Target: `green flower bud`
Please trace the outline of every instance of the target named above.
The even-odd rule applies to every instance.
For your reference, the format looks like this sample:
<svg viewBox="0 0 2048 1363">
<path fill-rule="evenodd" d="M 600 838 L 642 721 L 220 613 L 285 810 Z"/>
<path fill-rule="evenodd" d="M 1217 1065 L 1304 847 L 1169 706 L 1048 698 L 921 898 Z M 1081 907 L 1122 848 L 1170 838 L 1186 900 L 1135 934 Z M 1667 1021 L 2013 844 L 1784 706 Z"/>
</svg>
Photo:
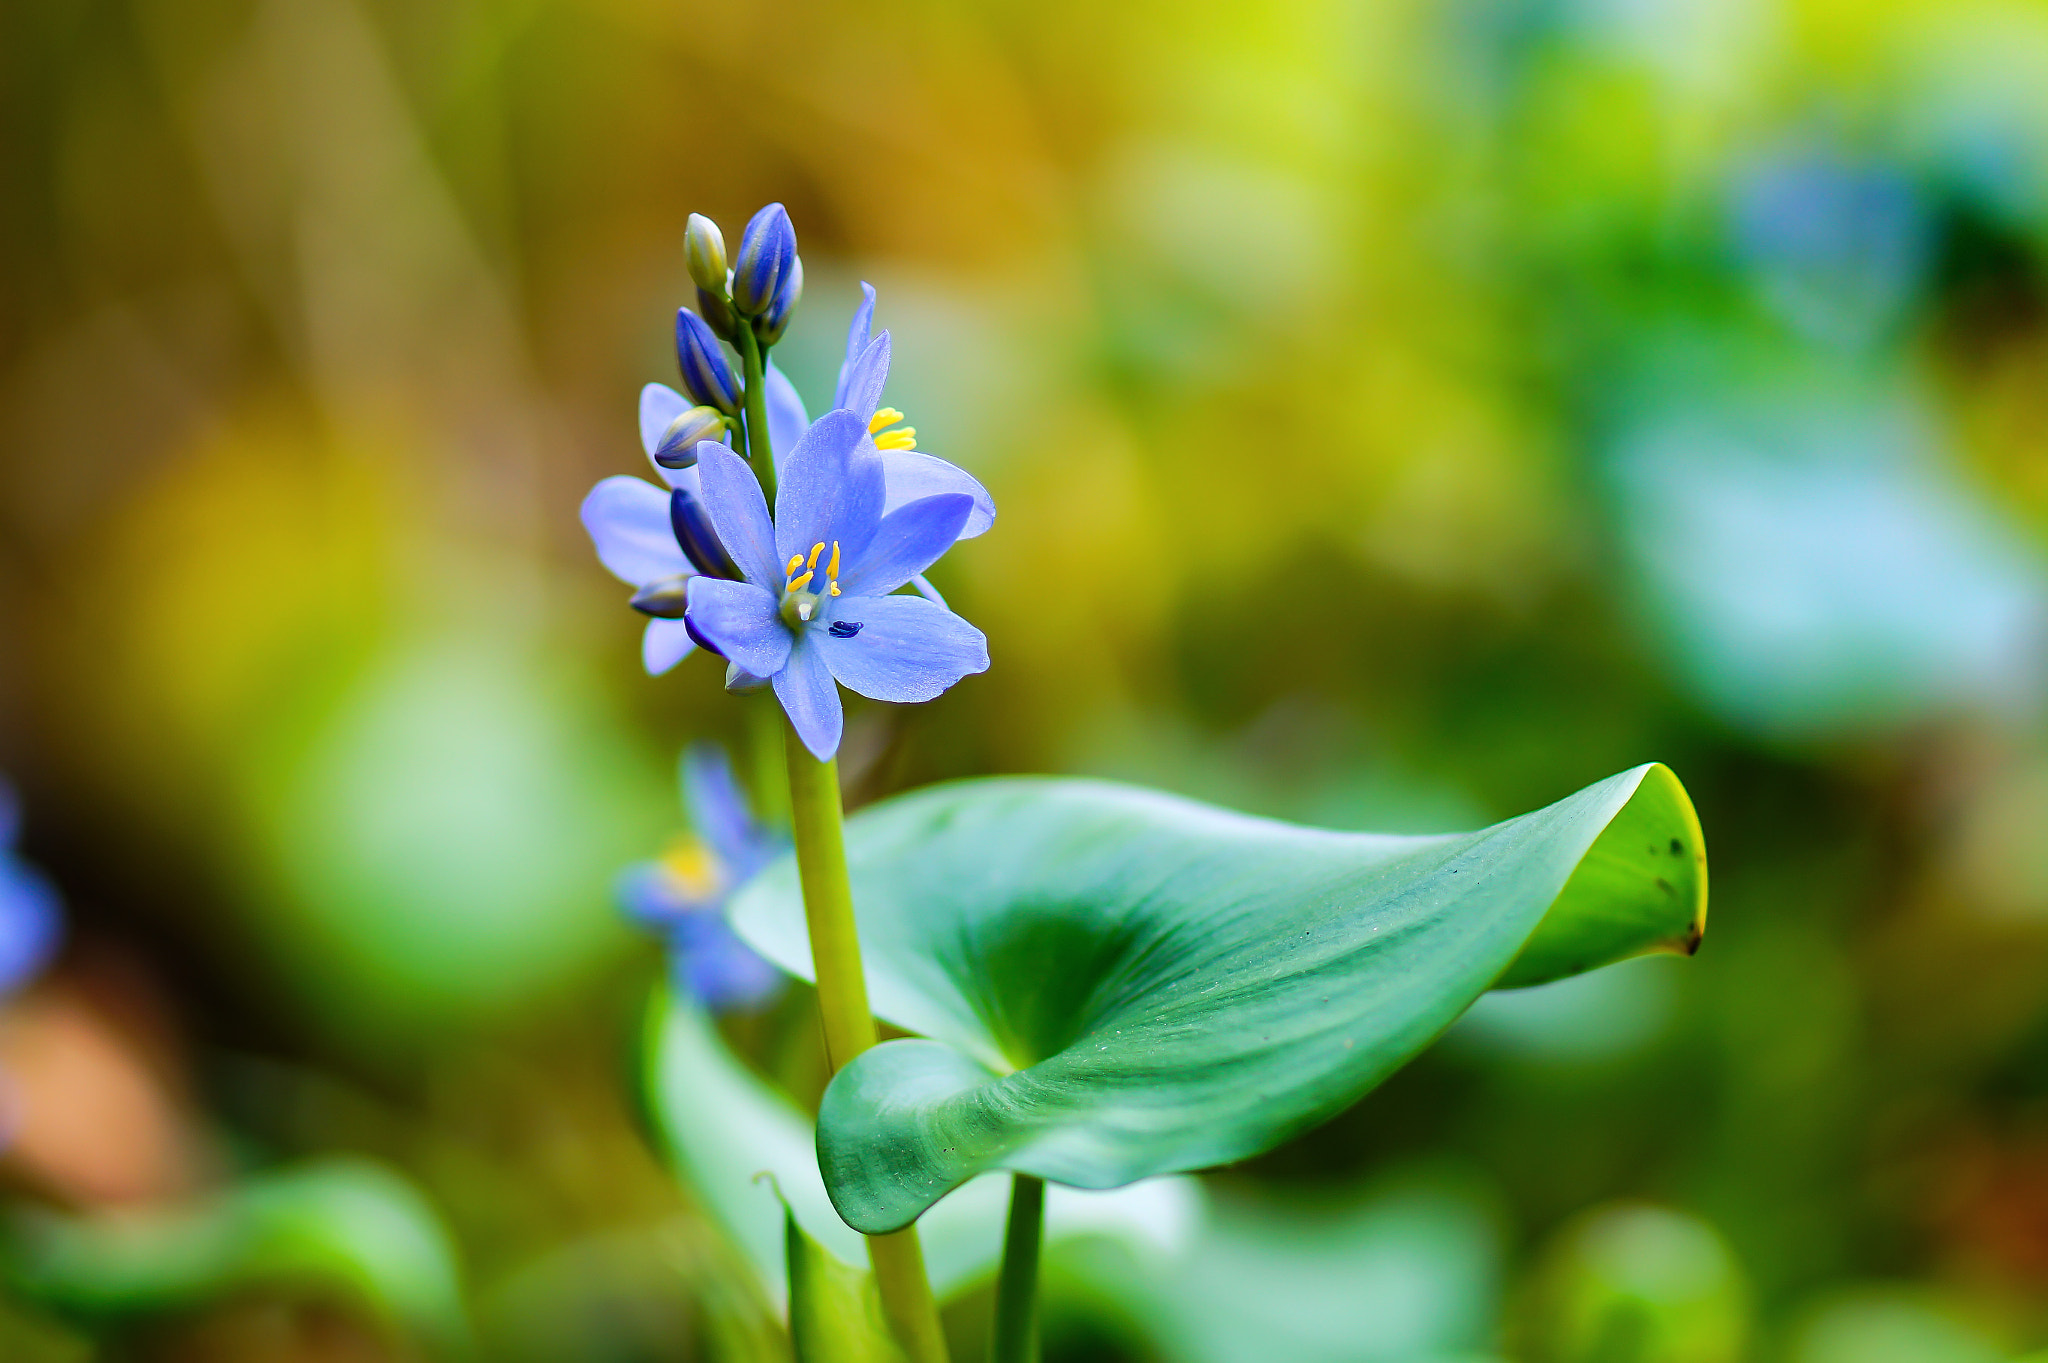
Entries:
<svg viewBox="0 0 2048 1363">
<path fill-rule="evenodd" d="M 717 336 L 726 341 L 736 343 L 739 334 L 738 321 L 727 300 L 723 288 L 716 292 L 699 287 L 696 292 L 699 313 Z"/>
<path fill-rule="evenodd" d="M 634 594 L 630 602 L 632 608 L 655 618 L 677 619 L 683 618 L 687 604 L 687 584 L 691 575 L 683 574 L 649 583 Z"/>
<path fill-rule="evenodd" d="M 723 413 L 710 406 L 695 406 L 683 412 L 669 425 L 653 455 L 654 460 L 664 467 L 676 469 L 691 467 L 697 462 L 697 444 L 702 441 L 723 441 L 731 423 Z"/>
<path fill-rule="evenodd" d="M 693 213 L 689 217 L 685 240 L 686 264 L 690 275 L 700 289 L 724 297 L 727 286 L 727 263 L 722 233 L 714 221 L 703 215 Z"/>
</svg>

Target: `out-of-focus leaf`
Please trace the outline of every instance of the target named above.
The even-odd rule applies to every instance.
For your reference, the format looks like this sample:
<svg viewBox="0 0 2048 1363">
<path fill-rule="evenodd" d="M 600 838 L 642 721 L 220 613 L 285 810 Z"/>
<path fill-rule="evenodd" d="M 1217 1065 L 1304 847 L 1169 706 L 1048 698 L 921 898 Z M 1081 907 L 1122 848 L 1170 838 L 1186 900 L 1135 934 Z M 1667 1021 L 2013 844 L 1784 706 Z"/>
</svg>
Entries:
<svg viewBox="0 0 2048 1363">
<path fill-rule="evenodd" d="M 2004 1363 L 2005 1351 L 1945 1307 L 1934 1293 L 1912 1285 L 1871 1285 L 1852 1289 L 1816 1307 L 1797 1331 L 1787 1357 L 1790 1363 Z"/>
<path fill-rule="evenodd" d="M 255 1177 L 197 1207 L 73 1216 L 18 1212 L 9 1224 L 0 1269 L 9 1288 L 60 1313 L 90 1318 L 126 1317 L 180 1309 L 253 1286 L 339 1295 L 421 1342 L 447 1354 L 467 1351 L 469 1335 L 453 1248 L 435 1213 L 411 1186 L 387 1169 L 358 1160 L 335 1160 Z"/>
<path fill-rule="evenodd" d="M 839 1260 L 803 1230 L 793 1213 L 784 1215 L 790 1297 L 790 1331 L 795 1363 L 900 1363 L 903 1356 L 890 1331 L 871 1273 Z"/>
<path fill-rule="evenodd" d="M 1201 1234 L 1181 1253 L 1134 1254 L 1105 1242 L 1080 1243 L 1048 1256 L 1048 1312 L 1074 1298 L 1083 1311 L 1124 1318 L 1172 1363 L 1446 1363 L 1475 1363 L 1492 1332 L 1498 1305 L 1501 1234 L 1498 1213 L 1486 1196 L 1463 1180 L 1431 1173 L 1358 1194 L 1342 1193 L 1311 1206 L 1220 1198 Z"/>
<path fill-rule="evenodd" d="M 1096 1189 L 1251 1157 L 1344 1108 L 1408 1060 L 1492 985 L 1538 982 L 1652 950 L 1692 950 L 1705 926 L 1704 842 L 1687 796 L 1668 768 L 1652 764 L 1615 776 L 1547 808 L 1472 834 L 1416 837 L 1333 833 L 1247 817 L 1142 790 L 1085 780 L 1007 779 L 942 786 L 881 804 L 853 820 L 847 842 L 875 1011 L 930 1040 L 891 1041 L 856 1058 L 831 1081 L 820 1109 L 818 1153 L 835 1206 L 852 1226 L 873 1234 L 902 1227 L 967 1179 L 1001 1167 Z M 769 958 L 806 977 L 812 970 L 793 864 L 784 860 L 741 892 L 735 924 Z"/>
<path fill-rule="evenodd" d="M 1520 1357 L 1540 1363 L 1733 1363 L 1744 1356 L 1749 1323 L 1748 1289 L 1732 1252 L 1712 1226 L 1680 1213 L 1647 1205 L 1598 1209 L 1567 1226 L 1550 1245 L 1522 1303 Z"/>
<path fill-rule="evenodd" d="M 645 1059 L 646 1100 L 669 1153 L 697 1195 L 757 1270 L 765 1290 L 778 1306 L 787 1301 L 785 1209 L 833 1255 L 848 1262 L 864 1261 L 865 1243 L 833 1210 L 818 1168 L 813 1123 L 794 1104 L 753 1074 L 729 1052 L 709 1018 L 692 1001 L 664 992 L 649 1006 Z M 1100 1236 L 1128 1244 L 1144 1254 L 1177 1252 L 1194 1236 L 1205 1214 L 1201 1189 L 1193 1179 L 1175 1178 L 1111 1192 L 1050 1188 L 1046 1216 L 1047 1243 Z M 940 1297 L 949 1296 L 992 1272 L 1000 1253 L 1010 1180 L 995 1174 L 969 1184 L 920 1224 L 928 1273 Z M 772 1173 L 775 1187 L 755 1178 Z"/>
</svg>

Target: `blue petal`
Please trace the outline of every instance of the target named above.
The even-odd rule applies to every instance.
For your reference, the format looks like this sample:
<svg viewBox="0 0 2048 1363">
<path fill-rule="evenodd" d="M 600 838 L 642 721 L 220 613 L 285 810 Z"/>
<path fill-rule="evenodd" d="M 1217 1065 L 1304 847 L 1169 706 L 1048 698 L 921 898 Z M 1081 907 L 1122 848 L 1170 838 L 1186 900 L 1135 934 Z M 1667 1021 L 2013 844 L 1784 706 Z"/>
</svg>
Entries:
<svg viewBox="0 0 2048 1363">
<path fill-rule="evenodd" d="M 55 889 L 39 872 L 11 855 L 0 852 L 0 995 L 13 991 L 33 978 L 55 953 L 62 934 L 61 902 Z"/>
<path fill-rule="evenodd" d="M 614 884 L 614 896 L 622 912 L 632 921 L 643 928 L 667 934 L 678 920 L 687 915 L 716 909 L 716 902 L 698 899 L 680 891 L 676 879 L 654 860 L 633 864 L 621 873 Z"/>
<path fill-rule="evenodd" d="M 771 362 L 766 372 L 765 400 L 771 444 L 778 474 L 809 424 L 809 419 L 801 398 L 791 381 Z"/>
<path fill-rule="evenodd" d="M 917 501 L 883 517 L 870 546 L 860 559 L 841 570 L 842 607 L 848 597 L 881 597 L 904 585 L 940 558 L 954 544 L 974 505 L 970 497 L 957 494 L 946 494 Z"/>
<path fill-rule="evenodd" d="M 844 358 L 839 371 L 833 406 L 838 407 L 849 406 L 845 401 L 849 373 L 860 352 L 867 346 L 871 334 L 876 295 L 872 286 L 863 281 L 860 286 L 864 300 L 855 310 L 849 327 Z"/>
<path fill-rule="evenodd" d="M 823 630 L 813 630 L 790 651 L 787 666 L 773 676 L 773 686 L 777 696 L 806 749 L 821 762 L 833 759 L 842 736 L 843 712 L 833 677 L 814 642 Z"/>
<path fill-rule="evenodd" d="M 771 523 L 760 483 L 751 468 L 733 452 L 720 446 L 703 449 L 696 469 L 703 503 L 720 541 L 746 580 L 763 587 L 779 590 L 785 580 L 776 551 L 777 528 Z"/>
<path fill-rule="evenodd" d="M 687 620 L 698 636 L 712 644 L 729 660 L 756 675 L 772 676 L 782 669 L 790 654 L 792 635 L 779 616 L 777 595 L 753 584 L 702 577 L 691 578 L 688 589 Z"/>
<path fill-rule="evenodd" d="M 786 983 L 784 975 L 745 944 L 718 913 L 704 913 L 680 921 L 672 935 L 672 975 L 680 985 L 714 1012 L 753 1007 L 779 994 Z"/>
<path fill-rule="evenodd" d="M 850 689 L 873 699 L 895 702 L 927 701 L 940 694 L 966 674 L 985 671 L 989 665 L 985 635 L 959 617 L 918 596 L 901 595 L 838 601 L 837 618 L 860 621 L 862 628 L 850 638 L 836 637 L 823 629 L 810 633 L 811 651 L 822 654 L 833 676 Z"/>
<path fill-rule="evenodd" d="M 725 865 L 729 876 L 736 879 L 747 872 L 746 864 L 755 858 L 762 835 L 733 776 L 730 761 L 723 747 L 703 742 L 691 744 L 682 755 L 680 777 L 685 806 L 695 831 Z"/>
<path fill-rule="evenodd" d="M 683 620 L 657 618 L 649 621 L 643 636 L 643 665 L 650 675 L 663 675 L 696 648 Z"/>
<path fill-rule="evenodd" d="M 853 411 L 865 421 L 871 418 L 881 405 L 881 396 L 889 372 L 891 353 L 890 333 L 885 330 L 868 343 L 850 365 L 841 382 L 843 395 L 837 405 Z"/>
<path fill-rule="evenodd" d="M 651 460 L 664 434 L 676 418 L 693 405 L 681 394 L 662 384 L 649 383 L 641 390 L 639 412 L 640 433 L 645 452 Z"/>
<path fill-rule="evenodd" d="M 894 449 L 880 451 L 887 491 L 884 514 L 924 498 L 947 493 L 963 494 L 973 498 L 974 508 L 960 534 L 961 539 L 976 537 L 991 529 L 995 516 L 995 506 L 989 494 L 977 480 L 956 465 L 925 453 Z"/>
<path fill-rule="evenodd" d="M 670 494 L 638 478 L 618 474 L 598 482 L 581 505 L 581 519 L 605 568 L 633 587 L 695 571 L 675 539 L 669 516 Z"/>
<path fill-rule="evenodd" d="M 843 562 L 864 553 L 880 521 L 885 495 L 883 468 L 867 432 L 865 419 L 848 410 L 833 410 L 812 424 L 787 461 L 779 488 L 774 531 L 778 573 L 793 555 L 807 555 L 815 544 L 840 543 Z M 784 579 L 776 577 L 774 585 L 779 587 Z"/>
</svg>

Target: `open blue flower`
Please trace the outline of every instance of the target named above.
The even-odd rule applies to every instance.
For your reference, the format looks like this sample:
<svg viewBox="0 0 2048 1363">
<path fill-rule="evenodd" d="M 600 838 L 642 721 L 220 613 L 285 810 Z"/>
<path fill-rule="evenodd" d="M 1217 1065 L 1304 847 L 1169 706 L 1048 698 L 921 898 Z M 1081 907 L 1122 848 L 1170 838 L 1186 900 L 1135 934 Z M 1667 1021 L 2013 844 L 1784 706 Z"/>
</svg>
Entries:
<svg viewBox="0 0 2048 1363">
<path fill-rule="evenodd" d="M 19 805 L 12 786 L 0 777 L 0 996 L 12 992 L 34 978 L 53 956 L 62 936 L 61 898 L 48 880 L 14 853 L 20 825 Z"/>
<path fill-rule="evenodd" d="M 632 476 L 619 475 L 600 480 L 583 502 L 580 514 L 604 567 L 636 590 L 635 605 L 653 615 L 643 636 L 643 661 L 648 673 L 660 676 L 696 647 L 681 616 L 686 580 L 704 572 L 719 574 L 734 572 L 704 515 L 699 477 L 696 468 L 670 469 L 653 460 L 669 427 L 693 404 L 665 385 L 647 384 L 641 394 L 640 427 L 644 449 L 667 490 Z"/>
<path fill-rule="evenodd" d="M 872 286 L 862 283 L 863 300 L 853 316 L 831 407 L 853 411 L 869 428 L 881 459 L 885 487 L 884 514 L 934 495 L 961 494 L 972 498 L 973 507 L 960 533 L 961 538 L 977 537 L 991 528 L 995 515 L 994 502 L 982 484 L 956 465 L 915 449 L 915 429 L 897 424 L 904 419 L 900 411 L 882 406 L 881 400 L 890 365 L 890 333 L 871 334 L 876 295 Z M 778 455 L 778 468 L 810 424 L 803 401 L 787 378 L 771 365 L 766 377 L 765 395 L 772 444 Z"/>
<path fill-rule="evenodd" d="M 854 410 L 834 409 L 804 431 L 784 466 L 773 522 L 756 477 L 739 457 L 721 445 L 701 445 L 697 469 L 711 522 L 744 581 L 694 577 L 687 584 L 687 622 L 697 638 L 715 647 L 743 672 L 770 682 L 807 749 L 822 762 L 836 755 L 844 721 L 835 681 L 873 699 L 905 703 L 933 699 L 965 675 L 988 668 L 985 635 L 952 612 L 924 598 L 893 594 L 950 549 L 976 508 L 973 497 L 956 491 L 929 496 L 885 512 L 884 463 L 865 422 Z"/>
<path fill-rule="evenodd" d="M 784 985 L 784 976 L 737 937 L 722 914 L 726 900 L 760 869 L 787 848 L 788 841 L 755 820 L 735 782 L 724 751 L 699 743 L 684 752 L 680 774 L 685 808 L 695 835 L 677 840 L 660 858 L 636 864 L 621 875 L 616 892 L 623 910 L 632 920 L 667 940 L 674 983 L 714 1011 L 753 1007 L 775 996 Z"/>
</svg>

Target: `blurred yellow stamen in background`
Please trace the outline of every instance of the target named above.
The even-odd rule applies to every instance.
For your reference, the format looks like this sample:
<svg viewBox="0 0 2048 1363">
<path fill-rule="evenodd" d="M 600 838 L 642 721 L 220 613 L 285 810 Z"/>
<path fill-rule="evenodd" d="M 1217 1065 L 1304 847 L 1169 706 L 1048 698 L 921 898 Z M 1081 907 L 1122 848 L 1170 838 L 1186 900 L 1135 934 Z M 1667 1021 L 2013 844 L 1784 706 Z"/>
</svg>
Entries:
<svg viewBox="0 0 2048 1363">
<path fill-rule="evenodd" d="M 870 421 L 868 429 L 872 434 L 879 434 L 887 427 L 904 420 L 905 413 L 892 407 L 882 407 L 876 411 Z"/>
<path fill-rule="evenodd" d="M 694 899 L 709 899 L 721 889 L 722 869 L 717 859 L 702 842 L 691 836 L 684 835 L 678 837 L 659 858 L 659 864 L 685 894 Z"/>
<path fill-rule="evenodd" d="M 877 448 L 885 450 L 896 449 L 909 450 L 915 448 L 916 431 L 914 427 L 902 427 L 884 433 L 875 439 Z"/>
</svg>

